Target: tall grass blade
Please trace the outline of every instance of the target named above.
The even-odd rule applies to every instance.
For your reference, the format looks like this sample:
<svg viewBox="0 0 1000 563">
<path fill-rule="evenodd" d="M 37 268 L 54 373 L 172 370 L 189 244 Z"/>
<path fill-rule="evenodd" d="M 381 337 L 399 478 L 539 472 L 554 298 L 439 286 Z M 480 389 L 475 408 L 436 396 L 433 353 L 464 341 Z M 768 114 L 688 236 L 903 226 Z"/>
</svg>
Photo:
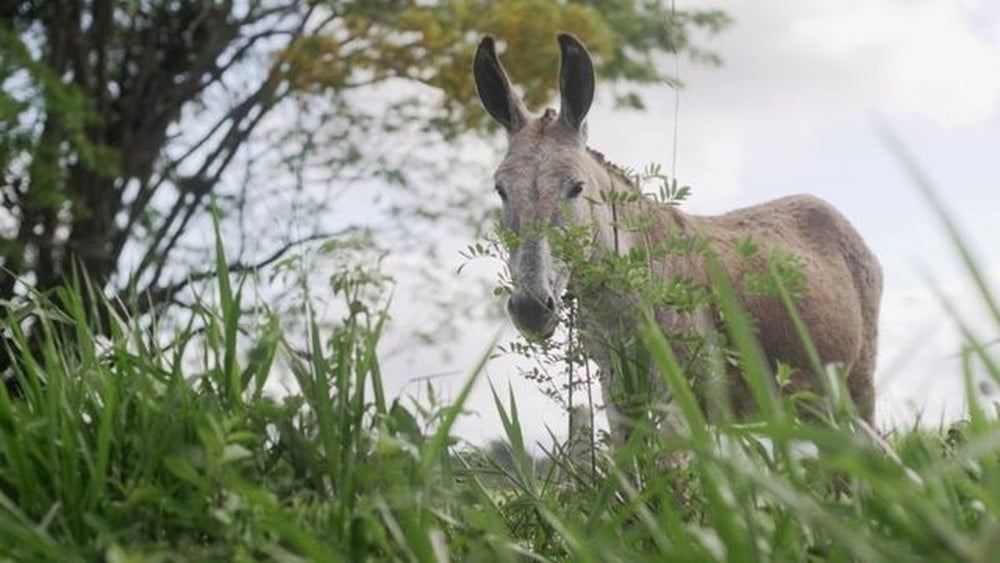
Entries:
<svg viewBox="0 0 1000 563">
<path fill-rule="evenodd" d="M 222 313 L 222 317 L 223 375 L 222 382 L 226 391 L 226 395 L 234 406 L 242 405 L 242 381 L 237 363 L 237 337 L 240 314 L 240 305 L 243 284 L 241 280 L 239 290 L 234 294 L 231 284 L 229 266 L 227 261 L 222 237 L 218 213 L 216 209 L 213 213 L 213 229 L 215 240 L 215 262 L 217 286 L 219 294 L 219 307 Z"/>
<path fill-rule="evenodd" d="M 444 451 L 450 439 L 450 432 L 470 395 L 476 381 L 490 358 L 499 336 L 493 338 L 487 349 L 475 366 L 460 390 L 458 395 L 446 409 L 444 416 L 439 426 L 428 441 L 422 453 L 420 468 L 421 475 L 426 475 Z"/>
</svg>

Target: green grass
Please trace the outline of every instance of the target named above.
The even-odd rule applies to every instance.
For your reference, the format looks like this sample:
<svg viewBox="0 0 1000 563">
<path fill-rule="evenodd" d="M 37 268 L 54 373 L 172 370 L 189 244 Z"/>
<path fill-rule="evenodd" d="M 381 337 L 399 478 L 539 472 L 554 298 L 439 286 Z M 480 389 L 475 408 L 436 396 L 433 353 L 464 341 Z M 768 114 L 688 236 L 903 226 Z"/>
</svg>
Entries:
<svg viewBox="0 0 1000 563">
<path fill-rule="evenodd" d="M 529 454 L 514 394 L 493 391 L 510 453 L 502 463 L 456 440 L 450 432 L 479 370 L 471 374 L 453 404 L 412 405 L 385 398 L 376 348 L 387 317 L 366 289 L 376 278 L 348 269 L 330 285 L 344 313 L 336 323 L 321 325 L 307 305 L 299 322 L 266 311 L 247 317 L 241 311 L 245 285 L 220 275 L 211 296 L 179 312 L 181 328 L 164 335 L 93 296 L 86 285 L 32 298 L 8 312 L 4 324 L 15 336 L 23 398 L 0 391 L 0 561 L 201 561 L 224 560 L 333 561 L 805 561 L 990 561 L 1000 545 L 1000 424 L 971 401 L 969 421 L 936 431 L 897 432 L 890 437 L 891 455 L 857 432 L 853 409 L 832 404 L 827 418 L 807 424 L 771 393 L 773 377 L 755 354 L 747 323 L 722 292 L 733 343 L 742 351 L 762 414 L 760 423 L 708 425 L 662 333 L 648 325 L 640 337 L 692 428 L 688 436 L 668 438 L 639 426 L 621 451 L 600 453 L 596 466 L 576 462 L 556 443 L 543 464 Z M 45 338 L 30 346 L 18 322 L 34 312 Z M 265 391 L 280 374 L 292 374 L 297 391 L 279 397 Z M 999 382 L 997 363 L 968 330 L 968 344 Z M 685 466 L 669 467 L 664 461 L 681 453 L 690 460 Z M 983 281 L 973 259 L 967 259 L 971 278 Z M 984 307 L 997 310 L 990 293 L 983 291 Z M 802 443 L 814 446 L 817 455 L 802 455 Z M 221 244 L 217 245 L 218 264 L 226 264 Z"/>
</svg>

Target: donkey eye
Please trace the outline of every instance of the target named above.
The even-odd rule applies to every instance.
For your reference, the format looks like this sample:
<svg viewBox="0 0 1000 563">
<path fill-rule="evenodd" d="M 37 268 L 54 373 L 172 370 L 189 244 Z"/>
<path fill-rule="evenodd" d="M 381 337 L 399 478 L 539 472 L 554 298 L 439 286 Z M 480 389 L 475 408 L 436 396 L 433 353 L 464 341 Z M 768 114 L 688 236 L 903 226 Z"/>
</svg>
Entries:
<svg viewBox="0 0 1000 563">
<path fill-rule="evenodd" d="M 572 199 L 578 197 L 582 192 L 584 187 L 584 183 L 578 181 L 573 184 L 570 189 L 567 195 L 567 198 Z"/>
<path fill-rule="evenodd" d="M 506 201 L 507 199 L 507 194 L 503 187 L 498 184 L 496 185 L 495 186 L 495 190 L 499 196 L 502 201 Z"/>
</svg>

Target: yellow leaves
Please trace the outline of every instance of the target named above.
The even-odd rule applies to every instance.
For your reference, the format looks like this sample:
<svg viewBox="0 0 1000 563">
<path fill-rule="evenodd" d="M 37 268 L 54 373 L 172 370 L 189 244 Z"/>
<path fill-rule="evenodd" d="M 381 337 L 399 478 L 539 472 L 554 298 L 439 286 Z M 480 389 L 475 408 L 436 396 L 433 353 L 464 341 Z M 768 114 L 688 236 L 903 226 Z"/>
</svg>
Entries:
<svg viewBox="0 0 1000 563">
<path fill-rule="evenodd" d="M 396 13 L 389 15 L 360 12 L 342 17 L 323 34 L 300 38 L 279 55 L 278 60 L 282 75 L 294 89 L 312 92 L 345 84 L 353 74 L 366 70 L 378 76 L 397 76 L 414 79 L 442 89 L 448 95 L 464 102 L 470 101 L 474 94 L 470 72 L 471 58 L 476 44 L 483 35 L 491 32 L 504 44 L 514 47 L 504 58 L 517 83 L 524 85 L 527 104 L 535 106 L 544 103 L 553 92 L 558 56 L 555 34 L 566 30 L 581 37 L 598 57 L 613 44 L 611 31 L 594 8 L 575 3 L 567 4 L 549 0 L 471 1 L 446 0 L 438 3 L 403 2 Z"/>
<path fill-rule="evenodd" d="M 420 35 L 420 46 L 427 48 L 442 47 L 455 38 L 457 30 L 454 26 L 445 27 L 445 23 L 434 9 L 422 6 L 413 6 L 399 13 L 398 21 L 399 29 Z"/>
<path fill-rule="evenodd" d="M 478 41 L 488 33 L 497 38 L 502 59 L 530 110 L 539 111 L 555 97 L 559 56 L 556 34 L 560 32 L 573 33 L 585 43 L 594 56 L 600 76 L 641 68 L 644 54 L 660 48 L 647 37 L 632 36 L 636 29 L 655 36 L 659 16 L 632 3 L 537 0 L 395 0 L 388 2 L 345 3 L 344 13 L 327 25 L 320 35 L 301 38 L 283 52 L 278 60 L 279 75 L 295 89 L 312 93 L 399 77 L 419 82 L 442 91 L 443 121 L 455 127 L 477 127 L 486 122 L 477 102 L 471 74 L 471 60 Z M 630 44 L 638 55 L 623 54 Z"/>
<path fill-rule="evenodd" d="M 335 88 L 343 83 L 350 71 L 341 52 L 341 43 L 332 37 L 317 35 L 319 36 L 300 37 L 295 40 L 284 50 L 278 54 L 275 70 L 281 78 L 287 81 L 290 88 L 298 91 L 316 93 L 326 88 Z"/>
<path fill-rule="evenodd" d="M 354 37 L 364 36 L 372 23 L 371 18 L 365 13 L 358 13 L 344 19 L 344 26 L 349 36 Z"/>
<path fill-rule="evenodd" d="M 501 55 L 513 81 L 524 87 L 524 99 L 529 108 L 537 109 L 551 99 L 556 82 L 559 55 L 556 34 L 560 32 L 573 33 L 583 41 L 598 61 L 602 54 L 610 51 L 613 34 L 596 9 L 579 4 L 565 4 L 539 0 L 522 0 L 517 2 L 503 3 L 492 3 L 484 15 L 482 31 L 493 35 L 508 48 Z"/>
</svg>

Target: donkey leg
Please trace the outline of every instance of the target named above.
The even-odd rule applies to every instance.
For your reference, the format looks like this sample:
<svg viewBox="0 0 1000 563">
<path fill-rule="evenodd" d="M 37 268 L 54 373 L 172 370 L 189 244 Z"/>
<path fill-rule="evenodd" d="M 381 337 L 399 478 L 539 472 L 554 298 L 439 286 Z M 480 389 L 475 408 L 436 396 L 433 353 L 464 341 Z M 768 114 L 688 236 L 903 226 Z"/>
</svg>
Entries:
<svg viewBox="0 0 1000 563">
<path fill-rule="evenodd" d="M 857 408 L 860 416 L 870 425 L 874 425 L 875 396 L 874 383 L 874 376 L 876 356 L 873 340 L 866 340 L 862 347 L 859 357 L 848 373 L 847 385 L 849 393 Z"/>
<path fill-rule="evenodd" d="M 600 382 L 605 413 L 608 421 L 610 442 L 610 446 L 616 450 L 622 448 L 628 440 L 630 427 L 629 418 L 618 407 L 615 402 L 616 390 L 616 381 L 609 363 L 599 365 L 598 376 Z"/>
</svg>

